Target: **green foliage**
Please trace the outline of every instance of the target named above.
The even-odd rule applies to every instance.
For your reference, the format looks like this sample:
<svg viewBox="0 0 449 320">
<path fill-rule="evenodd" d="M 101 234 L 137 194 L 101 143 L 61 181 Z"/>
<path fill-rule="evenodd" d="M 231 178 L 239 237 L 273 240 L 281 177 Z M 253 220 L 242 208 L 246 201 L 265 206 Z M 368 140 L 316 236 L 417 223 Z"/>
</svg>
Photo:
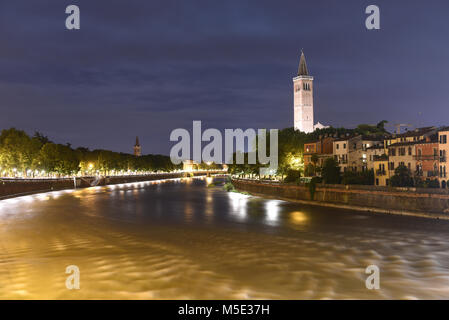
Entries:
<svg viewBox="0 0 449 320">
<path fill-rule="evenodd" d="M 391 186 L 398 187 L 413 187 L 414 184 L 411 172 L 405 165 L 401 164 L 395 170 L 395 174 L 391 177 L 390 182 Z"/>
<path fill-rule="evenodd" d="M 43 171 L 51 175 L 70 175 L 78 173 L 79 171 L 83 174 L 110 174 L 115 171 L 116 172 L 139 171 L 143 172 L 154 171 L 162 171 L 166 172 L 181 168 L 182 165 L 174 166 L 169 157 L 161 155 L 146 155 L 139 157 L 130 154 L 120 153 L 104 150 L 95 150 L 91 151 L 86 148 L 78 148 L 74 150 L 69 144 L 64 145 L 51 142 L 47 137 L 37 131 L 32 138 L 23 131 L 12 128 L 7 130 L 2 130 L 0 137 L 0 165 L 2 174 L 14 175 L 15 172 L 21 172 L 23 176 L 31 176 L 30 172 Z"/>
<path fill-rule="evenodd" d="M 321 173 L 324 183 L 329 184 L 336 184 L 340 183 L 340 167 L 338 166 L 338 162 L 333 158 L 327 158 L 325 161 L 321 170 Z"/>
<path fill-rule="evenodd" d="M 234 186 L 231 182 L 228 182 L 224 184 L 224 190 L 228 192 L 232 192 L 236 191 L 236 190 Z"/>
<path fill-rule="evenodd" d="M 298 182 L 301 176 L 301 172 L 298 170 L 289 169 L 287 172 L 287 174 L 284 180 L 284 182 L 288 183 L 293 182 Z"/>
<path fill-rule="evenodd" d="M 343 173 L 342 182 L 342 184 L 349 185 L 374 185 L 374 170 L 370 169 L 372 170 L 358 171 L 360 172 L 347 171 Z"/>
<path fill-rule="evenodd" d="M 438 180 L 436 179 L 426 179 L 426 184 L 428 188 L 440 188 L 440 185 Z"/>
<path fill-rule="evenodd" d="M 7 130 L 3 130 L 0 135 L 0 166 L 2 170 L 11 174 L 15 168 L 16 171 L 25 173 L 31 167 L 33 160 L 37 155 L 42 145 L 38 139 L 31 138 L 23 131 L 12 128 Z"/>
<path fill-rule="evenodd" d="M 316 170 L 315 166 L 311 163 L 310 163 L 305 167 L 304 172 L 304 176 L 309 177 L 314 176 L 316 172 Z"/>
<path fill-rule="evenodd" d="M 304 149 L 304 144 L 310 142 L 318 140 L 320 136 L 336 136 L 360 134 L 379 135 L 384 135 L 386 132 L 384 128 L 385 120 L 375 125 L 371 125 L 363 124 L 354 129 L 338 128 L 329 127 L 331 128 L 318 129 L 311 133 L 307 134 L 293 128 L 286 128 L 278 131 L 278 166 L 277 175 L 286 176 L 289 170 L 300 170 L 306 176 L 314 176 L 319 169 L 316 165 L 312 168 L 304 168 L 302 160 Z M 236 155 L 234 152 L 233 157 L 233 164 L 229 164 L 229 172 L 233 174 L 258 175 L 261 164 L 248 164 L 248 153 L 244 153 L 244 164 L 236 164 Z M 267 143 L 267 154 L 269 154 L 269 132 L 267 131 L 266 139 Z M 312 161 L 318 162 L 317 157 L 313 157 Z M 252 143 L 257 146 L 256 141 Z"/>
<path fill-rule="evenodd" d="M 76 173 L 79 171 L 79 160 L 76 152 L 69 147 L 65 145 L 51 143 L 49 142 L 44 145 L 41 149 L 38 155 L 33 162 L 34 169 L 44 170 L 47 172 L 57 173 L 59 174 L 68 175 Z"/>
<path fill-rule="evenodd" d="M 321 182 L 321 179 L 318 177 L 313 177 L 310 182 L 305 185 L 308 187 L 310 196 L 310 198 L 313 202 L 315 196 L 316 190 L 316 185 Z"/>
</svg>

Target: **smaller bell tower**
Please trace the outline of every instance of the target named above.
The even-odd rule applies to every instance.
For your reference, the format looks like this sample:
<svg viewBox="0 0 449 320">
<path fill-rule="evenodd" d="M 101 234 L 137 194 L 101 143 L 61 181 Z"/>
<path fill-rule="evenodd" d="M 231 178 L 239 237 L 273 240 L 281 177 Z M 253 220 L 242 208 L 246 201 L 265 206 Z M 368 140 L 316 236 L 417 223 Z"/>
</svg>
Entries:
<svg viewBox="0 0 449 320">
<path fill-rule="evenodd" d="M 139 138 L 137 137 L 136 136 L 136 141 L 134 147 L 134 155 L 137 156 L 141 156 L 141 147 L 139 142 Z"/>
</svg>

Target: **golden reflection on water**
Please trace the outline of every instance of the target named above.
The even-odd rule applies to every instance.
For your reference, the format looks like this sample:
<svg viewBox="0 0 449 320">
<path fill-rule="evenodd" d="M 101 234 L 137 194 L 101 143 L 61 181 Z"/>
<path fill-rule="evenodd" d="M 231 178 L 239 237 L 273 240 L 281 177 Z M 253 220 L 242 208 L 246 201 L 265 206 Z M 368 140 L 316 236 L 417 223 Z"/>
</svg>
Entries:
<svg viewBox="0 0 449 320">
<path fill-rule="evenodd" d="M 306 215 L 303 212 L 299 211 L 295 211 L 290 213 L 290 220 L 293 224 L 300 225 L 304 225 L 307 223 L 308 219 Z"/>
<path fill-rule="evenodd" d="M 190 202 L 186 202 L 188 203 L 185 203 L 184 208 L 185 221 L 189 223 L 192 222 L 194 211 L 191 203 Z"/>
<path fill-rule="evenodd" d="M 339 215 L 327 208 L 310 209 L 283 201 L 260 198 L 233 192 L 225 193 L 221 187 L 206 187 L 209 179 L 189 179 L 133 183 L 68 191 L 59 191 L 0 201 L 0 298 L 35 299 L 39 298 L 74 299 L 271 299 L 424 298 L 449 298 L 449 246 L 445 234 L 424 228 L 414 233 L 389 224 L 391 217 L 382 216 L 387 227 L 377 228 L 369 223 L 380 217 L 366 215 L 362 221 L 354 211 Z M 379 264 L 385 282 L 381 282 L 381 290 L 375 291 L 365 289 L 365 267 L 371 264 Z M 65 288 L 65 267 L 77 264 L 81 273 L 81 290 L 70 291 Z"/>
</svg>

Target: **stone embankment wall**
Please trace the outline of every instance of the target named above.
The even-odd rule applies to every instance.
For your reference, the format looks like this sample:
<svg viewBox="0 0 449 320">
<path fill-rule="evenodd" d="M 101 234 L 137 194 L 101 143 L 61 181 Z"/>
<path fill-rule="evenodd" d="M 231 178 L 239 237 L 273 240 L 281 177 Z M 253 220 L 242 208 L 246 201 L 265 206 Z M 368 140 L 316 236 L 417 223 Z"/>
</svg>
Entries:
<svg viewBox="0 0 449 320">
<path fill-rule="evenodd" d="M 397 188 L 388 187 L 366 186 L 326 185 L 317 184 L 313 199 L 312 199 L 310 190 L 308 186 L 304 185 L 283 184 L 240 179 L 233 179 L 232 182 L 238 190 L 246 191 L 254 194 L 265 195 L 276 198 L 300 202 L 308 204 L 353 209 L 360 210 L 433 217 L 438 218 L 449 218 L 449 191 L 445 189 Z"/>
<path fill-rule="evenodd" d="M 73 178 L 51 179 L 0 179 L 0 199 L 29 194 L 33 193 L 46 192 L 55 190 L 72 189 L 75 187 L 75 183 L 77 188 L 81 188 L 90 187 L 94 181 L 99 182 L 94 185 L 100 186 L 112 184 L 130 183 L 135 182 L 156 180 L 178 178 L 186 176 L 191 174 L 179 173 L 161 173 L 159 174 L 142 175 L 120 176 L 113 176 L 103 177 L 96 181 L 97 177 L 76 177 L 76 183 Z M 195 176 L 222 173 L 222 171 L 212 172 L 203 172 L 199 171 L 192 174 Z"/>
</svg>

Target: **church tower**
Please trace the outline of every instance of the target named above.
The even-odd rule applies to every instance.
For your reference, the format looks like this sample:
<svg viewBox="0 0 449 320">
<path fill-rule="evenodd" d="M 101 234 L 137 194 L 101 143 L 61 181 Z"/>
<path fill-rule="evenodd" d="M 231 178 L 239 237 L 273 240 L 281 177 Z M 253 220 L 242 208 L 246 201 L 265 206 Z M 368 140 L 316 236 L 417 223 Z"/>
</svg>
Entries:
<svg viewBox="0 0 449 320">
<path fill-rule="evenodd" d="M 307 133 L 313 132 L 314 130 L 313 99 L 313 77 L 309 75 L 307 68 L 305 57 L 303 52 L 301 51 L 300 61 L 297 76 L 293 78 L 294 102 L 294 129 Z"/>
<path fill-rule="evenodd" d="M 136 137 L 136 142 L 134 146 L 134 155 L 137 156 L 141 156 L 141 147 L 139 143 L 139 139 L 140 138 Z"/>
</svg>

